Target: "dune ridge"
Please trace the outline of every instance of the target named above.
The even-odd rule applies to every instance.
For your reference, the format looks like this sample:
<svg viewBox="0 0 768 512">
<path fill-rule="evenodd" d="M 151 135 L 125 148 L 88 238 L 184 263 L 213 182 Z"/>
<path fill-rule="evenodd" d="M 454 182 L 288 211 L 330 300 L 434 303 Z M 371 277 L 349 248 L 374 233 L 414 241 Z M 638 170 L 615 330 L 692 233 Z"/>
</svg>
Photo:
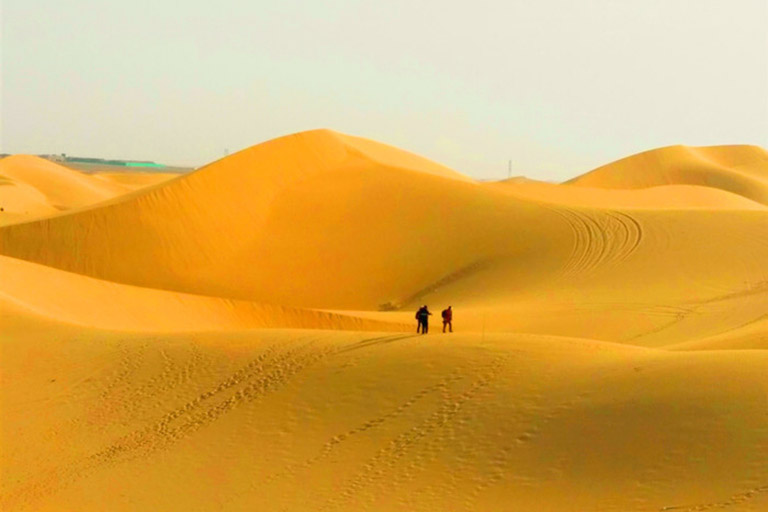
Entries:
<svg viewBox="0 0 768 512">
<path fill-rule="evenodd" d="M 517 196 L 530 198 L 552 204 L 619 209 L 676 210 L 687 209 L 742 210 L 754 210 L 765 209 L 765 205 L 738 194 L 712 186 L 680 184 L 657 185 L 640 188 L 599 188 L 595 186 L 565 186 L 558 184 L 528 180 L 512 179 L 492 184 Z"/>
<path fill-rule="evenodd" d="M 692 147 L 677 145 L 653 150 L 637 154 L 606 165 L 566 182 L 571 185 L 604 188 L 635 189 L 664 185 L 698 185 L 721 189 L 763 204 L 768 200 L 768 174 L 765 169 L 768 164 L 768 152 L 763 148 L 745 145 Z"/>
</svg>

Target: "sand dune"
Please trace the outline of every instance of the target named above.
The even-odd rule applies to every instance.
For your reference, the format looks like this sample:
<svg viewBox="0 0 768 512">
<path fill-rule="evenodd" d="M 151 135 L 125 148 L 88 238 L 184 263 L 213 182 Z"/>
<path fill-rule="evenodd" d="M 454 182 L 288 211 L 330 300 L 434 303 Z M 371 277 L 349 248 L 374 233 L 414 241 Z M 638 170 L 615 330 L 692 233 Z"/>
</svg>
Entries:
<svg viewBox="0 0 768 512">
<path fill-rule="evenodd" d="M 460 272 L 468 273 L 494 260 L 515 258 L 521 271 L 529 258 L 535 266 L 548 265 L 540 254 L 550 254 L 553 268 L 569 251 L 559 240 L 569 236 L 567 225 L 552 211 L 530 202 L 510 200 L 508 196 L 451 175 L 435 175 L 433 164 L 424 163 L 425 170 L 401 167 L 413 157 L 381 145 L 374 161 L 331 131 L 314 131 L 274 140 L 231 156 L 184 177 L 113 204 L 63 217 L 7 228 L 0 235 L 0 253 L 104 279 L 150 287 L 305 307 L 375 309 L 384 304 L 399 304 L 437 282 Z"/>
<path fill-rule="evenodd" d="M 595 186 L 588 187 L 584 186 L 572 187 L 526 179 L 512 179 L 491 184 L 518 197 L 526 197 L 551 204 L 616 209 L 665 209 L 669 210 L 692 209 L 759 210 L 767 207 L 763 204 L 740 195 L 715 187 L 700 185 L 661 185 L 644 188 L 599 188 Z"/>
<path fill-rule="evenodd" d="M 720 189 L 734 193 L 763 204 L 768 204 L 768 153 L 765 149 L 754 146 L 723 146 L 701 147 L 671 146 L 634 155 L 599 168 L 567 182 L 572 185 L 606 188 L 632 189 L 675 184 L 701 185 Z"/>
<path fill-rule="evenodd" d="M 179 176 L 179 173 L 154 173 L 134 171 L 94 173 L 88 174 L 64 166 L 39 157 L 27 155 L 13 155 L 0 160 L 0 206 L 3 210 L 0 214 L 0 226 L 59 214 L 60 212 L 98 204 L 123 195 L 129 192 L 168 181 Z"/>
<path fill-rule="evenodd" d="M 0 200 L 11 206 L 0 229 L 0 406 L 0 508 L 7 510 L 143 510 L 402 510 L 671 511 L 768 509 L 768 418 L 765 411 L 768 363 L 768 152 L 751 146 L 668 147 L 628 157 L 559 185 L 518 178 L 496 183 L 478 182 L 397 147 L 318 129 L 259 144 L 176 179 L 72 174 L 20 156 L 1 160 Z M 450 303 L 455 309 L 454 335 L 416 336 L 413 311 L 426 302 L 433 309 L 432 332 L 439 332 L 438 312 Z"/>
<path fill-rule="evenodd" d="M 5 257 L 0 257 L 0 300 L 42 317 L 71 324 L 108 329 L 135 331 L 173 331 L 228 330 L 263 327 L 290 327 L 299 328 L 392 331 L 401 331 L 408 327 L 403 323 L 359 319 L 352 316 L 298 309 L 277 305 L 260 304 L 215 297 L 206 297 L 137 287 L 99 280 Z"/>
<path fill-rule="evenodd" d="M 49 205 L 59 210 L 63 210 L 97 203 L 125 193 L 127 189 L 117 184 L 96 180 L 91 177 L 39 157 L 24 155 L 14 155 L 0 160 L 0 176 L 32 187 L 45 197 Z"/>
<path fill-rule="evenodd" d="M 25 183 L 10 179 L 4 176 L 0 176 L 0 210 L 0 225 L 11 224 L 22 220 L 56 214 L 59 210 L 50 204 L 45 195 L 33 187 Z"/>
<path fill-rule="evenodd" d="M 765 280 L 762 262 L 768 249 L 759 235 L 765 231 L 761 205 L 724 190 L 696 185 L 670 185 L 641 190 L 611 190 L 521 182 L 478 185 L 398 150 L 327 131 L 314 131 L 277 139 L 221 160 L 195 173 L 97 207 L 0 230 L 0 252 L 77 273 L 143 287 L 301 307 L 343 310 L 411 309 L 421 301 L 461 307 L 467 328 L 573 336 L 656 345 L 686 337 L 716 335 L 762 313 L 760 303 L 722 317 L 709 310 L 717 308 L 718 298 L 749 290 Z M 745 159 L 735 154 L 718 162 L 737 165 Z M 695 254 L 681 270 L 679 255 Z M 721 261 L 740 262 L 722 269 Z M 624 178 L 632 180 L 631 167 Z"/>
</svg>

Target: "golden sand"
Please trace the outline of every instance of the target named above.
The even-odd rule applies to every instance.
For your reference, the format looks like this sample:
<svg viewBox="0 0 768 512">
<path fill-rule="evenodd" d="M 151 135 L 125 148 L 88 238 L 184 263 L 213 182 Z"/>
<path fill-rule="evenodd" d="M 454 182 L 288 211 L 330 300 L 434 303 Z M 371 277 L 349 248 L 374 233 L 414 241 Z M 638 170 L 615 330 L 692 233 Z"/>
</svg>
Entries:
<svg viewBox="0 0 768 512">
<path fill-rule="evenodd" d="M 0 264 L 0 510 L 280 510 L 537 511 L 768 510 L 768 181 L 768 152 L 752 146 L 668 147 L 616 161 L 561 185 L 518 179 L 494 183 L 478 182 L 421 157 L 379 143 L 321 129 L 268 141 L 180 177 L 86 175 L 33 157 L 13 156 L 0 164 Z M 417 336 L 413 313 L 423 303 L 432 308 L 431 335 Z M 441 335 L 439 312 L 450 304 L 454 310 L 454 335 Z"/>
<path fill-rule="evenodd" d="M 180 173 L 156 172 L 133 171 L 104 171 L 94 172 L 92 175 L 97 178 L 110 182 L 116 183 L 126 188 L 133 190 L 165 182 L 180 177 Z"/>
</svg>

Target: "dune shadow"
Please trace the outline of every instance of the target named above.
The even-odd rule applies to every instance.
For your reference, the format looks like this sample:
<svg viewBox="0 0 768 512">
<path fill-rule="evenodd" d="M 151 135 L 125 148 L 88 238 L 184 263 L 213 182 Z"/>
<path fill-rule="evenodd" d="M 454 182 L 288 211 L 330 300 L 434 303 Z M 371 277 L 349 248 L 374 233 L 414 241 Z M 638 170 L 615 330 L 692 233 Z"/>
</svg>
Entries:
<svg viewBox="0 0 768 512">
<path fill-rule="evenodd" d="M 400 335 L 392 335 L 375 337 L 362 340 L 351 345 L 350 346 L 340 350 L 336 353 L 342 353 L 371 347 L 373 346 L 387 344 L 410 338 L 418 337 L 418 334 L 402 334 Z"/>
</svg>

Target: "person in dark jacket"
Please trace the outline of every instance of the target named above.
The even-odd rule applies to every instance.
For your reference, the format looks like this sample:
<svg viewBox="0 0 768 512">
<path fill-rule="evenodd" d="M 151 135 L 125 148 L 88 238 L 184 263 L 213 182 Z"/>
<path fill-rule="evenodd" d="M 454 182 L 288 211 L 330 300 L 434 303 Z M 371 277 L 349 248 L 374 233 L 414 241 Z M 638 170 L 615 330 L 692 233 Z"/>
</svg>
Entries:
<svg viewBox="0 0 768 512">
<path fill-rule="evenodd" d="M 415 318 L 417 321 L 417 333 L 421 333 L 422 325 L 422 312 L 424 308 L 423 306 L 419 308 L 415 314 Z"/>
<path fill-rule="evenodd" d="M 448 308 L 442 311 L 443 329 L 442 333 L 446 333 L 446 325 L 452 334 L 452 308 L 450 305 Z"/>
<path fill-rule="evenodd" d="M 417 333 L 425 334 L 428 333 L 428 316 L 432 315 L 432 313 L 428 311 L 427 305 L 423 305 L 416 313 L 416 318 L 418 321 Z"/>
</svg>

